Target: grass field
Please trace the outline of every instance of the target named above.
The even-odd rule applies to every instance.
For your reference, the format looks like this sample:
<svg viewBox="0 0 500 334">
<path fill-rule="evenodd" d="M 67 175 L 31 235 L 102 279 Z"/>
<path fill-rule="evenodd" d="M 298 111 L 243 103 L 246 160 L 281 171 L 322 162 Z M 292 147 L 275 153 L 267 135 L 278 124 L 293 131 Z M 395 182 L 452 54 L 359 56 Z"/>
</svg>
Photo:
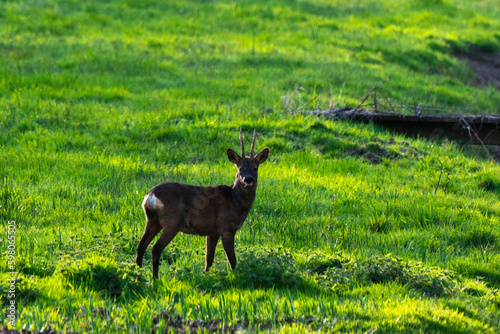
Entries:
<svg viewBox="0 0 500 334">
<path fill-rule="evenodd" d="M 298 1 L 0 1 L 0 218 L 2 222 L 0 287 L 3 325 L 8 326 L 10 283 L 9 232 L 15 224 L 15 328 L 58 333 L 136 333 L 235 331 L 276 332 L 402 332 L 496 333 L 500 331 L 500 167 L 483 153 L 448 142 L 405 138 L 376 127 L 312 117 L 299 111 L 357 105 L 373 86 L 379 85 L 394 105 L 419 102 L 436 112 L 500 114 L 500 90 L 495 86 L 477 86 L 476 75 L 457 54 L 500 51 L 500 8 L 497 1 L 422 0 L 418 1 Z M 260 167 L 257 199 L 242 229 L 236 234 L 237 269 L 230 271 L 220 242 L 211 272 L 204 274 L 205 238 L 179 234 L 163 253 L 159 281 L 152 281 L 151 246 L 147 252 L 143 270 L 134 265 L 136 247 L 144 228 L 144 215 L 140 206 L 145 192 L 163 180 L 202 185 L 232 184 L 236 170 L 224 154 L 227 147 L 239 149 L 238 128 L 242 127 L 248 144 L 254 127 L 258 134 L 256 149 L 271 148 L 270 159 Z"/>
</svg>

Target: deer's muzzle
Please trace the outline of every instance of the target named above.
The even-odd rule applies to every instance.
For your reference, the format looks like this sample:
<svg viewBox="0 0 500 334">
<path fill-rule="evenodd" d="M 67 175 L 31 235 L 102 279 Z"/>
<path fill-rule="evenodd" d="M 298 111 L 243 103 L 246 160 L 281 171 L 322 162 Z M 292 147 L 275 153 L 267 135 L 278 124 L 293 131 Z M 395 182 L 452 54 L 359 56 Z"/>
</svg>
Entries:
<svg viewBox="0 0 500 334">
<path fill-rule="evenodd" d="M 250 176 L 248 176 L 243 178 L 243 182 L 245 186 L 252 186 L 254 183 L 254 178 Z"/>
</svg>

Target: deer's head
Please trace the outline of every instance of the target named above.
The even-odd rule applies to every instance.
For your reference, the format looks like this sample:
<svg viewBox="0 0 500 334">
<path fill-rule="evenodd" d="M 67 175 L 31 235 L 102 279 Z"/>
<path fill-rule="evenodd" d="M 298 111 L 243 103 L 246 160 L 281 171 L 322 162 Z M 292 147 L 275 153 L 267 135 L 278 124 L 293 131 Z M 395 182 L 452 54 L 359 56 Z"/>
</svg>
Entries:
<svg viewBox="0 0 500 334">
<path fill-rule="evenodd" d="M 241 129 L 240 130 L 240 140 L 242 153 L 239 155 L 233 150 L 229 148 L 227 150 L 227 154 L 230 161 L 235 164 L 238 169 L 236 177 L 236 181 L 241 185 L 246 188 L 254 188 L 257 186 L 258 170 L 259 165 L 266 161 L 269 153 L 269 148 L 266 148 L 254 156 L 254 147 L 256 138 L 256 134 L 254 129 L 253 139 L 251 149 L 250 156 L 245 156 L 245 153 L 243 139 Z"/>
</svg>

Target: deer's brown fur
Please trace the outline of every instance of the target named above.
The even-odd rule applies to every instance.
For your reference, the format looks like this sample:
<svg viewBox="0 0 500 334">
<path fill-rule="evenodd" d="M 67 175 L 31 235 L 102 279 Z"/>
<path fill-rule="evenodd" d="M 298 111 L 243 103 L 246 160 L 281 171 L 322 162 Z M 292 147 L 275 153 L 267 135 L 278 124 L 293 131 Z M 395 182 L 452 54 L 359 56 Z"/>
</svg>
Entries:
<svg viewBox="0 0 500 334">
<path fill-rule="evenodd" d="M 153 269 L 153 277 L 158 279 L 158 273 L 161 253 L 165 248 L 179 232 L 190 234 L 206 236 L 206 260 L 205 271 L 209 270 L 213 262 L 216 247 L 219 239 L 221 239 L 230 266 L 233 270 L 237 264 L 234 248 L 234 235 L 242 226 L 255 200 L 259 165 L 266 161 L 270 150 L 266 148 L 254 156 L 255 130 L 252 144 L 250 156 L 245 156 L 242 136 L 240 131 L 240 139 L 242 151 L 241 157 L 234 150 L 227 148 L 228 159 L 238 167 L 235 183 L 231 186 L 224 185 L 204 187 L 188 185 L 170 182 L 161 183 L 150 190 L 146 195 L 142 204 L 146 217 L 146 224 L 144 233 L 138 245 L 136 263 L 141 268 L 145 250 L 156 235 L 162 232 L 152 251 Z"/>
</svg>

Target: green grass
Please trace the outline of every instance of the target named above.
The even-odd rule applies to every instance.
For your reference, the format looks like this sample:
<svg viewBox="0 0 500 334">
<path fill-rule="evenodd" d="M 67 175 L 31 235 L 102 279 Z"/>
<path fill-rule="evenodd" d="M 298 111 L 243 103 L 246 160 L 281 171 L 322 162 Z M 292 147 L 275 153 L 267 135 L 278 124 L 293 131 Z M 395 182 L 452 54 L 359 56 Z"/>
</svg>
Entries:
<svg viewBox="0 0 500 334">
<path fill-rule="evenodd" d="M 7 221 L 16 221 L 17 329 L 52 327 L 58 332 L 146 333 L 187 327 L 191 332 L 221 330 L 301 332 L 437 332 L 494 333 L 500 330 L 500 203 L 500 167 L 485 156 L 453 143 L 403 138 L 372 125 L 338 122 L 308 116 L 295 111 L 327 108 L 331 101 L 338 106 L 356 106 L 373 86 L 381 84 L 394 105 L 416 101 L 453 113 L 500 114 L 500 93 L 496 87 L 474 87 L 475 73 L 452 54 L 458 49 L 466 51 L 471 43 L 484 50 L 500 51 L 500 10 L 495 1 L 274 1 L 245 2 L 199 1 L 32 1 L 0 2 L 0 217 L 3 223 L 0 268 L 7 273 Z M 241 126 L 248 141 L 254 127 L 258 132 L 257 149 L 271 147 L 270 160 L 261 166 L 257 199 L 242 229 L 236 234 L 237 269 L 231 273 L 220 244 L 212 270 L 204 275 L 204 238 L 179 234 L 163 253 L 159 282 L 152 282 L 150 247 L 146 253 L 144 270 L 134 266 L 136 247 L 145 226 L 140 204 L 146 191 L 164 180 L 201 185 L 232 184 L 236 172 L 224 153 L 227 147 L 238 148 L 238 130 Z M 7 305 L 8 276 L 2 273 L 0 284 L 3 324 Z"/>
</svg>

